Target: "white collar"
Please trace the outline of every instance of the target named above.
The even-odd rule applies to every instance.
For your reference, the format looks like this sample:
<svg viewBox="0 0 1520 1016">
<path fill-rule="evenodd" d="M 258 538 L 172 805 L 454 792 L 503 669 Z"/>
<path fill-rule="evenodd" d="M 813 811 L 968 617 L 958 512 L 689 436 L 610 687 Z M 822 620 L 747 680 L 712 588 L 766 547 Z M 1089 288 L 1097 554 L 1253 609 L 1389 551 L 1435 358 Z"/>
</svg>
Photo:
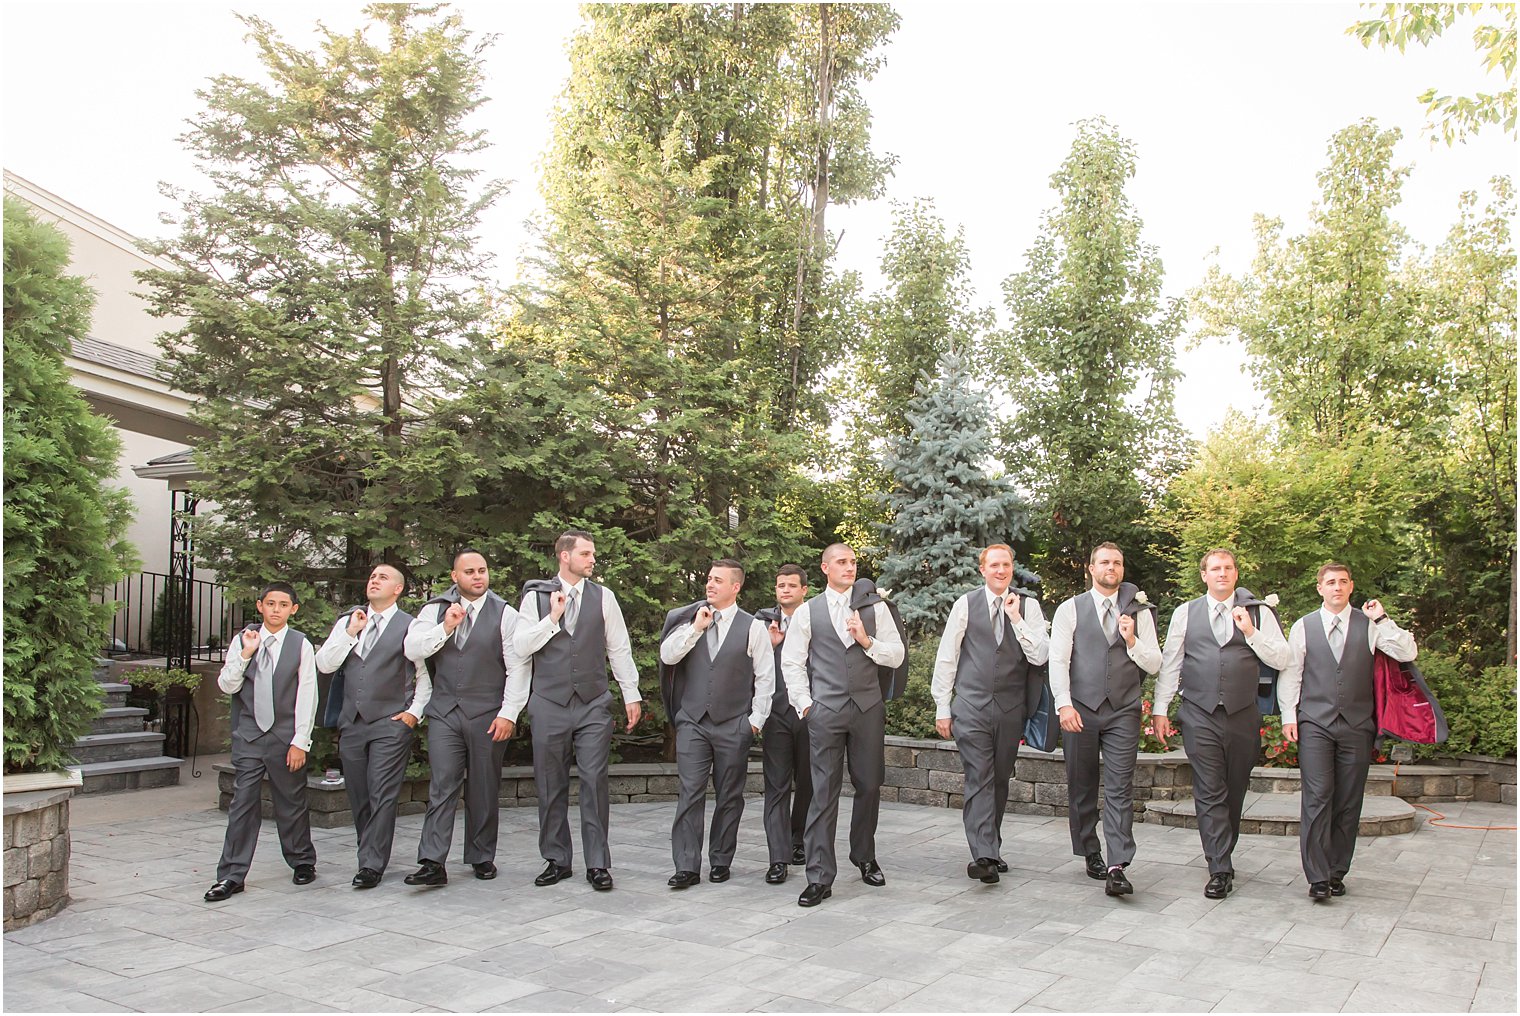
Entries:
<svg viewBox="0 0 1520 1016">
<path fill-rule="evenodd" d="M 1205 593 L 1205 599 L 1209 606 L 1210 614 L 1217 613 L 1220 606 L 1231 607 L 1235 604 L 1236 594 L 1232 589 L 1230 596 L 1224 600 L 1220 600 L 1214 597 L 1211 590 Z"/>
<path fill-rule="evenodd" d="M 488 594 L 489 590 L 478 597 L 472 599 L 460 594 L 460 603 L 473 615 L 478 613 L 478 608 Z"/>
<path fill-rule="evenodd" d="M 368 614 L 371 622 L 376 618 L 380 619 L 382 623 L 387 623 L 399 608 L 399 602 L 394 602 L 387 608 L 380 611 L 369 610 Z"/>
<path fill-rule="evenodd" d="M 724 608 L 711 608 L 713 612 L 714 620 L 730 620 L 737 610 L 737 601 Z"/>
<path fill-rule="evenodd" d="M 1106 595 L 1102 593 L 1094 586 L 1089 588 L 1089 592 L 1093 599 L 1095 606 L 1101 609 L 1105 599 L 1112 599 L 1115 609 L 1118 610 L 1118 596 L 1119 594 L 1117 590 L 1112 594 Z"/>
<path fill-rule="evenodd" d="M 1342 620 L 1349 630 L 1349 623 L 1353 611 L 1349 601 L 1346 608 L 1341 614 L 1335 613 L 1322 604 L 1320 611 L 1322 615 L 1327 622 L 1338 618 Z"/>
<path fill-rule="evenodd" d="M 260 629 L 260 646 L 263 647 L 268 639 L 273 638 L 275 641 L 273 648 L 277 648 L 282 645 L 284 636 L 291 629 L 288 623 L 277 632 L 272 632 L 265 626 L 261 624 Z"/>
<path fill-rule="evenodd" d="M 563 577 L 557 576 L 566 594 L 574 593 L 579 596 L 584 593 L 585 580 L 583 577 L 574 583 L 566 583 Z"/>
<path fill-rule="evenodd" d="M 1000 604 L 1006 600 L 1006 597 L 1014 592 L 1012 585 L 1002 594 L 994 593 L 990 587 L 984 584 L 982 591 L 984 592 L 986 603 L 990 606 L 995 603 Z"/>
<path fill-rule="evenodd" d="M 850 597 L 852 590 L 848 589 L 844 591 L 837 591 L 831 587 L 826 587 L 825 594 L 831 604 L 837 603 L 848 609 L 850 604 Z"/>
</svg>

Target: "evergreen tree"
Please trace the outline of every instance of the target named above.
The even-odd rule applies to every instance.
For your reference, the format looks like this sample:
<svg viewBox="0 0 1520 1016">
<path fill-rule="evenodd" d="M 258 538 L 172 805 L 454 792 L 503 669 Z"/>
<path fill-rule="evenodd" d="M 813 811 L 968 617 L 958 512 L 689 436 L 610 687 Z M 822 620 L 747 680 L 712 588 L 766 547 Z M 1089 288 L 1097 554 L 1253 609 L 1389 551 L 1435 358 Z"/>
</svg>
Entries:
<svg viewBox="0 0 1520 1016">
<path fill-rule="evenodd" d="M 1041 234 L 1027 255 L 1027 269 L 1006 279 L 1003 290 L 1014 323 L 1001 349 L 1016 413 L 1006 437 L 1006 459 L 1039 503 L 1035 540 L 1046 547 L 1036 562 L 1056 603 L 1084 587 L 1089 550 L 1099 542 L 1113 540 L 1125 551 L 1127 577 L 1143 587 L 1163 579 L 1168 572 L 1151 547 L 1156 536 L 1144 523 L 1145 513 L 1180 466 L 1185 443 L 1172 406 L 1176 376 L 1174 345 L 1185 321 L 1182 302 L 1162 298 L 1163 266 L 1153 247 L 1141 241 L 1142 224 L 1123 190 L 1137 168 L 1133 146 L 1102 118 L 1080 122 L 1071 151 L 1051 180 L 1061 203 L 1045 216 Z"/>
<path fill-rule="evenodd" d="M 889 549 L 878 582 L 893 593 L 907 628 L 924 633 L 942 625 L 955 599 L 980 581 L 977 553 L 989 543 L 1017 544 L 1025 535 L 1029 519 L 1023 500 L 1004 477 L 988 474 L 994 448 L 991 412 L 984 395 L 976 391 L 968 357 L 952 350 L 941 357 L 935 377 L 925 376 L 907 410 L 911 433 L 896 439 L 883 465 L 895 481 L 890 497 L 891 519 L 881 530 Z M 1026 581 L 1034 577 L 1023 571 L 1020 577 Z"/>
<path fill-rule="evenodd" d="M 100 687 L 92 671 L 117 604 L 91 599 L 133 567 L 135 554 L 123 538 L 134 511 L 128 493 L 104 485 L 115 473 L 121 444 L 107 421 L 91 412 L 64 362 L 74 340 L 88 335 L 93 296 L 83 279 L 65 274 L 69 255 L 68 241 L 57 228 L 39 223 L 20 201 L 4 197 L 4 694 L 4 772 L 54 770 L 72 761 L 70 750 L 100 709 Z"/>
<path fill-rule="evenodd" d="M 219 75 L 201 95 L 207 106 L 183 138 L 216 189 L 211 195 L 180 195 L 179 236 L 157 249 L 174 268 L 144 272 L 157 312 L 187 321 L 162 339 L 175 386 L 200 397 L 194 415 L 211 435 L 196 448 L 200 464 L 211 477 L 197 492 L 219 505 L 218 516 L 197 522 L 197 550 L 227 581 L 249 587 L 275 574 L 293 580 L 306 591 L 329 582 L 358 583 L 377 560 L 408 567 L 417 546 L 448 519 L 449 482 L 489 466 L 466 461 L 458 436 L 439 426 L 435 413 L 476 370 L 472 355 L 487 308 L 481 296 L 485 258 L 474 250 L 474 229 L 501 185 L 479 184 L 465 160 L 486 148 L 485 136 L 466 121 L 483 104 L 481 50 L 454 16 L 431 8 L 381 3 L 366 8 L 367 23 L 347 37 L 321 28 L 319 49 L 307 52 L 285 42 L 262 20 L 244 17 L 268 82 Z M 353 585 L 329 595 L 351 600 Z"/>
</svg>

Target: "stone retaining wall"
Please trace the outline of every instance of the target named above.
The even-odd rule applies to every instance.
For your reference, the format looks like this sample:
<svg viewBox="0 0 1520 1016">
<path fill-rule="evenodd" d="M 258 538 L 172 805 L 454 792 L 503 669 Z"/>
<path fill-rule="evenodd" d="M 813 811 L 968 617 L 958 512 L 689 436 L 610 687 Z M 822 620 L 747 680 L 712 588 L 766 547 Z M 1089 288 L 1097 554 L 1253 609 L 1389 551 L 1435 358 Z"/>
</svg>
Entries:
<svg viewBox="0 0 1520 1016">
<path fill-rule="evenodd" d="M 1474 800 L 1505 804 L 1513 806 L 1517 804 L 1516 785 L 1516 759 L 1472 754 L 1465 754 L 1452 759 L 1436 759 L 1437 764 L 1454 768 L 1475 769 L 1481 774 L 1475 779 Z M 1403 778 L 1401 770 L 1400 783 L 1402 787 Z"/>
<path fill-rule="evenodd" d="M 3 928 L 8 932 L 51 917 L 68 906 L 69 820 L 70 803 L 74 787 L 4 794 L 4 873 Z"/>
</svg>

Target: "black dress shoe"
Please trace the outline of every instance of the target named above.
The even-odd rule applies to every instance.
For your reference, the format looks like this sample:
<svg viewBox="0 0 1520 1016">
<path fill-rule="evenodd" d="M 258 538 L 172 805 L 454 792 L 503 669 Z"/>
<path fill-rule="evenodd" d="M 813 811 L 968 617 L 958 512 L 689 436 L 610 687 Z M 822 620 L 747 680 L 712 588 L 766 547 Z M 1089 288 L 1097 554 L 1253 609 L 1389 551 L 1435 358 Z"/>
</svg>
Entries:
<svg viewBox="0 0 1520 1016">
<path fill-rule="evenodd" d="M 800 846 L 795 846 L 792 851 L 791 865 L 806 865 L 806 860 L 804 848 Z"/>
<path fill-rule="evenodd" d="M 699 885 L 701 881 L 700 875 L 697 871 L 682 870 L 674 873 L 667 883 L 670 888 L 677 889 L 683 889 Z"/>
<path fill-rule="evenodd" d="M 1085 856 L 1085 869 L 1088 877 L 1097 880 L 1106 880 L 1108 870 L 1101 853 L 1095 852 Z"/>
<path fill-rule="evenodd" d="M 709 881 L 715 883 L 720 883 L 728 881 L 731 876 L 731 867 L 726 865 L 716 865 L 710 867 L 709 877 Z"/>
<path fill-rule="evenodd" d="M 210 902 L 224 901 L 233 895 L 244 892 L 244 884 L 235 880 L 226 879 L 217 881 L 204 895 L 204 900 Z"/>
<path fill-rule="evenodd" d="M 1329 883 L 1324 881 L 1318 881 L 1311 884 L 1308 891 L 1310 898 L 1316 901 L 1321 901 L 1329 899 L 1331 895 L 1331 889 Z"/>
<path fill-rule="evenodd" d="M 995 858 L 994 860 L 997 870 L 1001 873 L 1007 873 L 1009 869 L 1008 865 L 1002 858 Z"/>
<path fill-rule="evenodd" d="M 591 868 L 586 871 L 586 878 L 595 890 L 602 891 L 611 890 L 613 886 L 613 880 L 608 869 L 602 868 Z"/>
<path fill-rule="evenodd" d="M 1233 873 L 1225 872 L 1211 874 L 1204 892 L 1206 898 L 1219 900 L 1227 897 L 1233 890 Z"/>
<path fill-rule="evenodd" d="M 316 877 L 315 868 L 313 864 L 302 864 L 297 866 L 293 869 L 292 882 L 296 885 L 305 885 L 314 882 Z"/>
<path fill-rule="evenodd" d="M 778 862 L 770 865 L 765 876 L 765 881 L 769 884 L 781 884 L 785 882 L 788 876 L 788 868 L 787 864 Z"/>
<path fill-rule="evenodd" d="M 1113 868 L 1106 873 L 1105 895 L 1114 896 L 1132 894 L 1134 890 L 1132 885 L 1127 878 L 1122 868 Z"/>
<path fill-rule="evenodd" d="M 967 865 L 967 874 L 969 878 L 977 879 L 987 884 L 994 884 L 999 882 L 1000 878 L 995 860 L 990 858 L 978 858 Z"/>
<path fill-rule="evenodd" d="M 495 879 L 498 873 L 498 869 L 494 863 L 488 861 L 473 863 L 472 866 L 475 878 L 481 880 L 488 880 Z"/>
<path fill-rule="evenodd" d="M 1346 895 L 1346 887 L 1344 881 L 1339 878 L 1330 878 L 1328 885 L 1331 896 L 1340 897 Z"/>
<path fill-rule="evenodd" d="M 354 888 L 365 889 L 373 888 L 379 885 L 382 879 L 382 873 L 372 868 L 361 868 L 354 877 L 351 884 Z"/>
<path fill-rule="evenodd" d="M 554 861 L 549 861 L 543 872 L 535 878 L 534 884 L 541 887 L 553 885 L 569 877 L 574 873 L 570 866 L 562 866 Z"/>
<path fill-rule="evenodd" d="M 815 883 L 810 883 L 799 897 L 798 902 L 799 907 L 814 907 L 832 895 L 831 886 Z"/>
<path fill-rule="evenodd" d="M 424 860 L 417 871 L 404 877 L 404 884 L 411 886 L 441 886 L 447 884 L 448 880 L 446 870 L 441 863 L 429 860 Z"/>
<path fill-rule="evenodd" d="M 885 876 L 875 859 L 866 862 L 858 863 L 857 866 L 861 872 L 862 879 L 865 883 L 874 887 L 885 886 Z"/>
</svg>

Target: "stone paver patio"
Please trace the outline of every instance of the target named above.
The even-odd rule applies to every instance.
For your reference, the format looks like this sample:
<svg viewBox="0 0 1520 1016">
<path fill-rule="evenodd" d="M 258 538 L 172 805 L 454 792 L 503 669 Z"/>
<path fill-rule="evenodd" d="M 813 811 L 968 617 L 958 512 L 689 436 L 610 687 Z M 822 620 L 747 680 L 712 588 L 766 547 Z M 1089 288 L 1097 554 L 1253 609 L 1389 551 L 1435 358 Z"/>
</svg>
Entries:
<svg viewBox="0 0 1520 1016">
<path fill-rule="evenodd" d="M 995 887 L 968 880 L 959 812 L 884 803 L 877 844 L 888 885 L 874 890 L 842 871 L 833 898 L 811 911 L 796 907 L 800 869 L 782 886 L 767 886 L 759 800 L 748 801 L 732 882 L 669 891 L 671 803 L 613 806 L 614 892 L 595 893 L 580 875 L 553 888 L 535 888 L 537 815 L 529 809 L 503 809 L 498 880 L 476 882 L 455 855 L 447 888 L 405 888 L 421 818 L 400 820 L 391 872 L 378 890 L 354 891 L 352 829 L 314 830 L 320 858 L 316 885 L 293 887 L 267 821 L 246 893 L 218 906 L 204 903 L 225 826 L 215 809 L 74 827 L 72 907 L 55 919 L 4 936 L 4 1008 L 8 1011 L 1227 1011 L 1516 1011 L 1516 833 L 1420 826 L 1414 834 L 1362 839 L 1346 897 L 1316 906 L 1306 897 L 1294 838 L 1246 835 L 1236 853 L 1237 891 L 1227 902 L 1208 902 L 1200 893 L 1207 876 L 1196 831 L 1138 823 L 1133 897 L 1110 900 L 1070 854 L 1065 818 L 1008 816 L 1004 856 L 1012 868 Z M 1470 802 L 1438 806 L 1452 823 L 1514 826 L 1514 807 Z"/>
</svg>

